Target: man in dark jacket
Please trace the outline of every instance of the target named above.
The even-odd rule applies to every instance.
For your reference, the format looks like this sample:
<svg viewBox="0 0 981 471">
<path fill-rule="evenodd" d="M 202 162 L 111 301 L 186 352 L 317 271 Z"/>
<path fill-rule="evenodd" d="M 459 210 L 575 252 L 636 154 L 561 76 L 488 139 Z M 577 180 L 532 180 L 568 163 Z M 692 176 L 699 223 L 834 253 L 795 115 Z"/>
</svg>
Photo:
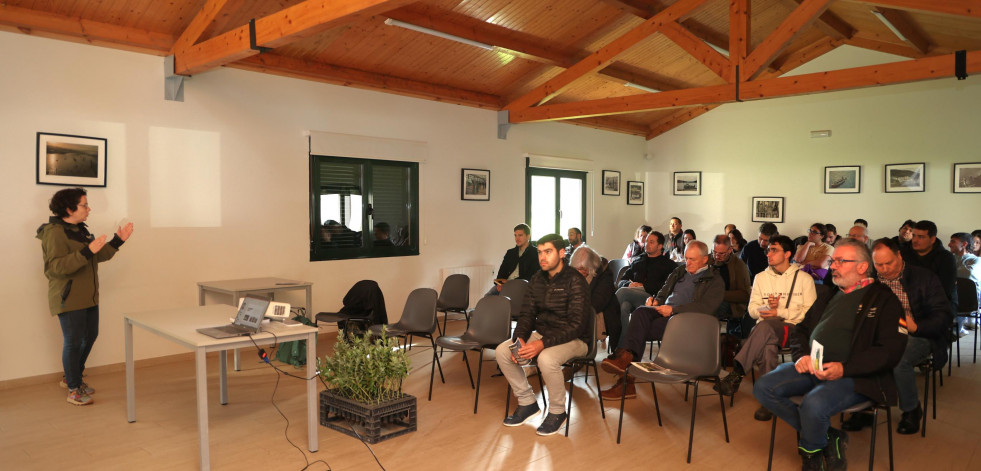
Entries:
<svg viewBox="0 0 981 471">
<path fill-rule="evenodd" d="M 738 256 L 747 266 L 750 272 L 750 280 L 755 280 L 756 275 L 764 271 L 768 268 L 769 264 L 767 256 L 767 251 L 770 241 L 779 234 L 776 225 L 772 223 L 766 222 L 760 226 L 757 240 L 749 242 Z"/>
<path fill-rule="evenodd" d="M 493 287 L 488 291 L 487 295 L 498 295 L 504 283 L 509 280 L 514 279 L 530 280 L 533 275 L 539 271 L 537 252 L 536 247 L 530 244 L 530 227 L 524 223 L 514 226 L 515 247 L 507 251 L 501 264 Z"/>
<path fill-rule="evenodd" d="M 714 313 L 719 318 L 728 320 L 727 332 L 745 339 L 756 323 L 756 319 L 746 315 L 751 289 L 750 273 L 745 263 L 739 258 L 733 254 L 733 249 L 729 237 L 724 234 L 719 234 L 714 238 L 713 255 L 713 266 L 718 272 L 724 283 L 725 288 L 723 301 Z"/>
<path fill-rule="evenodd" d="M 923 267 L 935 273 L 938 277 L 950 304 L 952 316 L 956 316 L 958 304 L 956 285 L 957 261 L 953 254 L 946 250 L 943 245 L 937 238 L 937 227 L 934 222 L 927 220 L 922 220 L 915 223 L 912 230 L 912 237 L 909 247 L 902 249 L 902 257 L 906 263 Z"/>
<path fill-rule="evenodd" d="M 537 357 L 537 367 L 548 390 L 548 413 L 538 429 L 538 435 L 551 435 L 557 432 L 567 419 L 565 411 L 565 380 L 561 366 L 571 358 L 585 355 L 588 351 L 587 343 L 591 338 L 589 329 L 593 327 L 588 286 L 584 277 L 563 262 L 566 241 L 558 234 L 549 234 L 538 240 L 538 259 L 541 269 L 530 281 L 528 293 L 525 297 L 512 339 L 501 343 L 496 350 L 496 359 L 502 372 L 510 384 L 519 403 L 513 414 L 505 419 L 504 426 L 518 426 L 528 421 L 540 412 L 535 394 L 520 363 Z M 514 341 L 521 345 L 515 356 L 509 348 Z"/>
<path fill-rule="evenodd" d="M 846 469 L 845 448 L 847 436 L 844 432 L 830 427 L 830 418 L 844 409 L 870 399 L 888 405 L 895 404 L 897 395 L 893 369 L 901 359 L 907 340 L 906 330 L 900 328 L 899 320 L 903 317 L 903 307 L 890 289 L 869 277 L 872 264 L 871 255 L 866 245 L 852 239 L 844 239 L 837 244 L 831 265 L 834 283 L 842 290 L 831 299 L 818 321 L 809 315 L 791 331 L 791 347 L 795 364 L 785 363 L 758 379 L 754 387 L 754 394 L 760 403 L 799 432 L 799 448 L 804 470 Z M 795 396 L 805 396 L 799 406 L 789 399 Z"/>
<path fill-rule="evenodd" d="M 943 366 L 947 360 L 948 336 L 952 322 L 949 304 L 936 275 L 924 268 L 907 264 L 902 260 L 899 243 L 891 239 L 885 238 L 876 241 L 873 247 L 873 259 L 879 281 L 889 287 L 899 299 L 904 308 L 904 317 L 900 319 L 900 325 L 910 333 L 901 362 L 895 367 L 894 372 L 902 415 L 896 431 L 901 434 L 913 434 L 919 431 L 922 409 L 918 400 L 918 390 L 914 368 L 932 353 L 936 365 Z M 872 423 L 872 417 L 867 414 L 854 414 L 841 427 L 846 430 L 856 431 Z"/>
<path fill-rule="evenodd" d="M 672 273 L 656 296 L 649 299 L 646 306 L 640 307 L 633 312 L 619 349 L 614 353 L 614 358 L 604 360 L 601 365 L 603 369 L 620 377 L 614 386 L 602 392 L 603 397 L 614 399 L 623 396 L 636 397 L 632 377 L 625 377 L 625 369 L 633 361 L 639 360 L 644 350 L 647 341 L 661 339 L 668 321 L 672 315 L 687 312 L 714 313 L 722 301 L 725 289 L 723 281 L 714 268 L 709 265 L 708 248 L 705 243 L 696 240 L 689 243 L 685 253 L 686 265 L 678 268 Z M 622 390 L 623 386 L 627 388 L 626 394 Z"/>
<path fill-rule="evenodd" d="M 619 317 L 606 319 L 607 333 L 610 337 L 614 352 L 619 346 L 620 340 L 626 332 L 624 328 L 628 323 L 630 315 L 636 308 L 643 306 L 650 297 L 656 295 L 670 274 L 679 266 L 663 254 L 664 235 L 657 231 L 651 231 L 645 239 L 645 254 L 632 263 L 626 272 L 620 288 L 616 293 L 619 310 Z"/>
</svg>

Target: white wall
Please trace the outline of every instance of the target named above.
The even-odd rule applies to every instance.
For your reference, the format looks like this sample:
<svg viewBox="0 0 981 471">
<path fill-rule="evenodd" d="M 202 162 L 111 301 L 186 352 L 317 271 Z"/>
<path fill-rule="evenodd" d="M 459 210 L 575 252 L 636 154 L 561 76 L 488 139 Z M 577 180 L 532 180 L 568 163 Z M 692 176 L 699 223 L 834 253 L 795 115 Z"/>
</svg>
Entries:
<svg viewBox="0 0 981 471">
<path fill-rule="evenodd" d="M 101 267 L 101 332 L 88 366 L 123 362 L 122 313 L 195 305 L 197 281 L 276 275 L 314 282 L 314 311 L 340 308 L 341 297 L 357 279 L 376 278 L 385 293 L 392 321 L 398 318 L 409 290 L 423 286 L 438 288 L 440 268 L 476 264 L 499 265 L 503 252 L 513 244 L 511 227 L 524 219 L 524 153 L 593 160 L 596 168 L 620 170 L 624 180 L 642 178 L 649 162 L 644 160 L 644 139 L 562 124 L 514 125 L 506 141 L 497 139 L 495 112 L 229 69 L 216 70 L 193 77 L 185 84 L 185 103 L 163 100 L 163 58 L 0 32 L 0 186 L 7 229 L 0 234 L 5 261 L 0 278 L 8 327 L 0 330 L 0 344 L 9 352 L 31 352 L 30 356 L 0 355 L 0 381 L 61 371 L 61 334 L 57 320 L 48 314 L 40 249 L 34 230 L 48 218 L 47 201 L 59 187 L 35 184 L 35 135 L 38 131 L 108 138 L 108 187 L 89 189 L 91 230 L 111 234 L 117 221 L 128 216 L 136 230 L 115 259 Z M 428 157 L 421 167 L 421 229 L 424 240 L 420 256 L 368 260 L 309 262 L 307 130 L 426 142 Z M 596 233 L 587 239 L 603 253 L 619 256 L 634 227 L 644 218 L 645 207 L 625 205 L 625 198 L 602 197 L 596 185 Z M 459 199 L 460 168 L 491 169 L 491 202 L 464 202 Z M 136 357 L 144 358 L 182 352 L 178 348 L 138 330 Z M 182 214 L 196 201 L 221 214 Z M 185 140 L 201 143 L 192 159 L 180 152 Z M 219 175 L 214 181 L 201 182 L 201 174 Z"/>
<path fill-rule="evenodd" d="M 803 234 L 812 222 L 833 223 L 845 234 L 856 217 L 869 220 L 872 237 L 894 236 L 904 219 L 930 219 L 937 223 L 944 246 L 952 233 L 981 228 L 976 209 L 981 201 L 981 194 L 952 194 L 951 175 L 954 162 L 981 162 L 981 116 L 977 110 L 981 100 L 981 77 L 973 76 L 960 82 L 953 78 L 925 82 L 780 99 L 724 105 L 647 143 L 658 172 L 650 174 L 650 202 L 663 201 L 650 210 L 651 221 L 660 224 L 675 213 L 705 241 L 722 230 L 724 223 L 736 223 L 748 240 L 754 240 L 759 223 L 751 223 L 750 210 L 752 196 L 782 196 L 786 198 L 785 222 L 777 227 L 792 237 Z M 926 162 L 925 193 L 884 193 L 884 164 Z M 902 58 L 844 46 L 794 72 L 812 72 L 898 60 Z M 861 194 L 823 194 L 824 166 L 862 165 Z M 670 183 L 673 171 L 703 171 L 702 196 L 671 196 Z M 831 138 L 810 139 L 810 130 L 832 130 Z"/>
</svg>

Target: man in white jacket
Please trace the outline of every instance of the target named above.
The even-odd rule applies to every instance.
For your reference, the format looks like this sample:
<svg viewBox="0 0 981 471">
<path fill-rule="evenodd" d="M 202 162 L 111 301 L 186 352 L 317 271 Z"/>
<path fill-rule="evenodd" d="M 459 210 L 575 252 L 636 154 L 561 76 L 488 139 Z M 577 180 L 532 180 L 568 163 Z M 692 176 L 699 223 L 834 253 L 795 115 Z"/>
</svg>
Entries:
<svg viewBox="0 0 981 471">
<path fill-rule="evenodd" d="M 768 268 L 755 277 L 747 313 L 758 322 L 736 355 L 733 371 L 715 387 L 724 395 L 734 395 L 743 377 L 750 368 L 758 364 L 762 376 L 778 366 L 778 351 L 786 346 L 791 328 L 803 320 L 807 311 L 817 298 L 813 278 L 806 273 L 799 274 L 800 266 L 791 262 L 794 256 L 792 240 L 786 236 L 777 236 L 771 240 L 767 250 Z M 770 420 L 773 415 L 762 405 L 753 416 L 758 420 Z"/>
</svg>

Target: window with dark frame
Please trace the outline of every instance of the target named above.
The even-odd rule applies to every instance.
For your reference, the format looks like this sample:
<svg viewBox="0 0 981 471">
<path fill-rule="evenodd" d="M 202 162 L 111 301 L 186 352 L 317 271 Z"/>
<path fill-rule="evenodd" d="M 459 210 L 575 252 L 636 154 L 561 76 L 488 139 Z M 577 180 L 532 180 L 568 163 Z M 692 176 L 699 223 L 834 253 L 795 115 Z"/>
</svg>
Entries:
<svg viewBox="0 0 981 471">
<path fill-rule="evenodd" d="M 551 233 L 556 233 L 566 237 L 569 228 L 576 227 L 587 234 L 586 219 L 586 172 L 567 170 L 547 169 L 528 166 L 526 170 L 526 221 L 532 229 L 532 240 L 536 240 L 542 236 Z"/>
<path fill-rule="evenodd" d="M 418 163 L 310 155 L 310 261 L 419 255 Z"/>
</svg>

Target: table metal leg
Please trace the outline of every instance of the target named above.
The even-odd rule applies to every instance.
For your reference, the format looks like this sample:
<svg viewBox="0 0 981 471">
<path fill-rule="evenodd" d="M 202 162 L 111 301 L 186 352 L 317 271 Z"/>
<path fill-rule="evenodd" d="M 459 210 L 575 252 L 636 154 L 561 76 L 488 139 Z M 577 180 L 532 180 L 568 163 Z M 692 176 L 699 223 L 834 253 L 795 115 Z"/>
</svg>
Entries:
<svg viewBox="0 0 981 471">
<path fill-rule="evenodd" d="M 200 469 L 203 471 L 210 469 L 210 461 L 208 419 L 207 388 L 206 361 L 206 354 L 204 348 L 198 348 L 195 353 L 196 385 L 196 393 L 199 437 Z"/>
<path fill-rule="evenodd" d="M 308 450 L 315 453 L 319 448 L 318 427 L 319 423 L 317 394 L 316 391 L 316 378 L 306 381 L 307 385 L 308 431 Z M 307 377 L 312 378 L 316 372 L 316 354 L 317 350 L 316 345 L 317 337 L 316 333 L 312 332 L 307 337 Z"/>
<path fill-rule="evenodd" d="M 233 358 L 234 370 L 236 371 L 240 371 L 240 358 L 239 349 L 235 348 L 233 351 L 234 360 Z M 233 302 L 233 307 L 238 309 L 239 302 L 242 296 L 239 292 L 233 292 L 232 296 Z"/>
<path fill-rule="evenodd" d="M 219 381 L 220 389 L 220 404 L 225 406 L 228 402 L 227 373 L 227 350 L 222 350 L 219 354 L 219 369 L 220 377 Z"/>
<path fill-rule="evenodd" d="M 135 374 L 133 350 L 133 327 L 128 319 L 124 319 L 125 366 L 126 382 L 127 417 L 128 423 L 136 422 L 135 397 Z"/>
</svg>

